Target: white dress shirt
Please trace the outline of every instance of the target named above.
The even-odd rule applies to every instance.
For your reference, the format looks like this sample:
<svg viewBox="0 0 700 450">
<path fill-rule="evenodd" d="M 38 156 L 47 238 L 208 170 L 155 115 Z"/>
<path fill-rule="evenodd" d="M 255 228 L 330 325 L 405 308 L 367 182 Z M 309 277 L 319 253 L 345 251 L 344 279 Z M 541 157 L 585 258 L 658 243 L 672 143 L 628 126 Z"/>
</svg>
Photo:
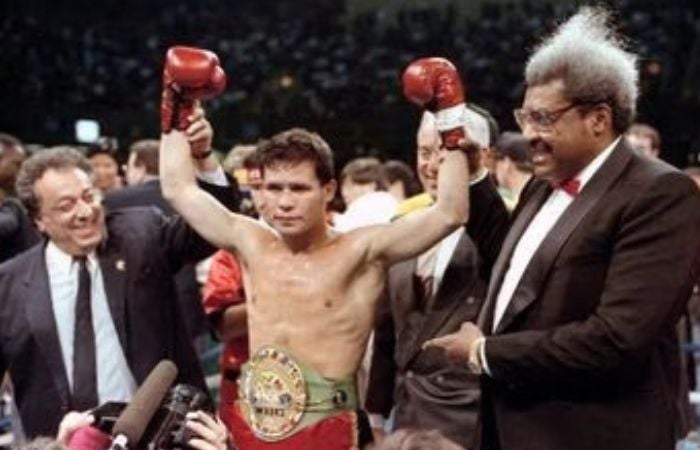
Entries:
<svg viewBox="0 0 700 450">
<path fill-rule="evenodd" d="M 136 389 L 136 383 L 126 361 L 108 305 L 101 270 L 94 253 L 88 256 L 86 263 L 91 279 L 91 300 L 92 318 L 95 336 L 97 386 L 99 402 L 114 401 L 129 401 Z M 79 264 L 68 254 L 60 249 L 50 240 L 46 247 L 45 256 L 49 280 L 52 304 L 66 376 L 72 391 L 73 385 L 73 362 L 75 309 L 78 286 Z"/>
<path fill-rule="evenodd" d="M 519 240 L 510 259 L 510 263 L 497 296 L 492 330 L 496 329 L 524 273 L 536 251 L 559 219 L 574 200 L 572 196 L 561 189 L 555 189 L 529 224 Z M 580 183 L 579 192 L 581 191 L 610 155 L 619 141 L 619 137 L 598 155 L 575 177 Z"/>
<path fill-rule="evenodd" d="M 398 203 L 392 195 L 385 191 L 376 191 L 365 194 L 358 198 L 348 205 L 346 211 L 342 214 L 336 215 L 334 219 L 334 227 L 337 231 L 346 232 L 365 226 L 389 223 L 397 211 Z"/>
</svg>

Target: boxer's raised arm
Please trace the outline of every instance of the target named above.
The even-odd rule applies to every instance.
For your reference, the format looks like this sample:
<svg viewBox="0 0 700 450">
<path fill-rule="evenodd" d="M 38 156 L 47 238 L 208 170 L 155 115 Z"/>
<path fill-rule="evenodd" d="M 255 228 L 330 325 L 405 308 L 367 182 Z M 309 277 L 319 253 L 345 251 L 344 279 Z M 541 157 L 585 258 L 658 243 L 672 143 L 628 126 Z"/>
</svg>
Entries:
<svg viewBox="0 0 700 450">
<path fill-rule="evenodd" d="M 201 113 L 196 113 L 195 108 L 198 100 L 221 93 L 225 85 L 225 76 L 216 55 L 205 50 L 183 47 L 175 47 L 170 49 L 166 57 L 163 78 L 164 82 L 161 109 L 161 122 L 162 130 L 160 154 L 160 173 L 162 193 L 175 209 L 200 235 L 219 248 L 234 249 L 245 256 L 256 234 L 262 232 L 261 227 L 249 218 L 230 212 L 213 197 L 198 186 L 195 180 L 195 167 L 194 158 L 205 156 L 193 152 L 186 132 L 189 127 L 200 128 L 190 123 L 191 119 L 203 120 Z"/>
<path fill-rule="evenodd" d="M 438 175 L 438 186 L 436 202 L 427 209 L 409 214 L 390 224 L 371 228 L 366 230 L 369 249 L 368 255 L 371 260 L 380 260 L 389 265 L 395 262 L 415 257 L 425 251 L 465 223 L 468 217 L 468 181 L 469 177 L 465 152 L 457 151 L 445 151 Z"/>
<path fill-rule="evenodd" d="M 478 153 L 478 146 L 471 139 L 466 120 L 465 90 L 455 66 L 445 58 L 421 58 L 411 63 L 404 72 L 402 78 L 403 91 L 406 98 L 419 106 L 435 112 L 436 126 L 442 139 L 441 162 L 438 178 L 438 189 L 436 203 L 426 210 L 409 215 L 386 227 L 379 227 L 370 241 L 368 255 L 390 264 L 394 262 L 416 256 L 426 250 L 467 221 L 468 213 L 468 187 L 469 171 L 466 155 Z"/>
</svg>

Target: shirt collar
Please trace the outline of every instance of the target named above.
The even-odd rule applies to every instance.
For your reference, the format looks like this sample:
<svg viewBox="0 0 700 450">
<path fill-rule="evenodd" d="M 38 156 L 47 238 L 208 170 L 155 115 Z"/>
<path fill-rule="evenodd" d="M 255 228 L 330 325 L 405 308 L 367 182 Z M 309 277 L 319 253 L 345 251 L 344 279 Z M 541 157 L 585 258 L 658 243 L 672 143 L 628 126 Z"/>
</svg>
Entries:
<svg viewBox="0 0 700 450">
<path fill-rule="evenodd" d="M 75 260 L 73 256 L 60 249 L 52 240 L 49 240 L 45 250 L 45 255 L 47 263 L 51 270 L 57 272 L 65 274 L 70 274 L 72 271 L 74 266 Z M 94 251 L 87 255 L 87 264 L 90 269 L 97 266 L 97 261 L 95 252 Z"/>
<path fill-rule="evenodd" d="M 582 190 L 608 158 L 621 139 L 619 135 L 608 147 L 599 154 L 581 171 L 574 178 L 578 180 L 580 183 L 579 191 Z"/>
</svg>

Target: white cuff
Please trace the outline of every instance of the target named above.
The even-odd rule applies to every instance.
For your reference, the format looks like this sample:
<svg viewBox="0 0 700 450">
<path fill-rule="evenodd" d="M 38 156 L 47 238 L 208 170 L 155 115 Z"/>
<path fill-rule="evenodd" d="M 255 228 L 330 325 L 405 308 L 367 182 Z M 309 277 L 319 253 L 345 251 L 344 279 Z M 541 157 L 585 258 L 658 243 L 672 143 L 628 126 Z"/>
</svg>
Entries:
<svg viewBox="0 0 700 450">
<path fill-rule="evenodd" d="M 205 182 L 219 186 L 229 186 L 229 183 L 227 179 L 224 170 L 219 164 L 216 169 L 208 171 L 202 171 L 196 170 L 196 175 L 198 179 Z"/>
<path fill-rule="evenodd" d="M 445 109 L 440 110 L 435 112 L 436 128 L 440 131 L 448 131 L 453 129 L 462 128 L 464 125 L 464 117 L 466 106 L 463 102 L 456 105 Z"/>
<path fill-rule="evenodd" d="M 489 367 L 485 352 L 485 345 L 486 339 L 482 337 L 478 347 L 478 355 L 483 372 L 489 376 L 492 376 L 491 371 Z"/>
<path fill-rule="evenodd" d="M 367 415 L 371 428 L 380 429 L 384 429 L 385 420 L 383 416 L 381 414 L 369 413 Z"/>
</svg>

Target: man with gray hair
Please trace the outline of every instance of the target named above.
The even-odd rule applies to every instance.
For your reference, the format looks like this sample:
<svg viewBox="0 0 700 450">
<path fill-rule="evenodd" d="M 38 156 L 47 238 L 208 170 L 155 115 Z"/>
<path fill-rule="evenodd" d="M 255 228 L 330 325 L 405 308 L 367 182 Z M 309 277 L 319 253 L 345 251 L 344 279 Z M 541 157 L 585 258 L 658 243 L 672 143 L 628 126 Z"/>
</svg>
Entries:
<svg viewBox="0 0 700 450">
<path fill-rule="evenodd" d="M 450 357 L 468 364 L 482 379 L 481 449 L 508 450 L 609 450 L 627 448 L 650 450 L 673 449 L 681 431 L 674 408 L 679 388 L 679 351 L 675 327 L 691 291 L 700 245 L 700 195 L 690 179 L 665 163 L 639 155 L 621 138 L 633 119 L 638 92 L 637 57 L 626 49 L 611 25 L 608 11 L 585 6 L 537 48 L 528 61 L 525 73 L 527 87 L 522 108 L 515 110 L 515 117 L 529 143 L 535 178 L 524 190 L 491 277 L 489 289 L 478 323 L 464 322 L 457 333 L 432 340 L 425 345 L 442 347 Z"/>
</svg>

